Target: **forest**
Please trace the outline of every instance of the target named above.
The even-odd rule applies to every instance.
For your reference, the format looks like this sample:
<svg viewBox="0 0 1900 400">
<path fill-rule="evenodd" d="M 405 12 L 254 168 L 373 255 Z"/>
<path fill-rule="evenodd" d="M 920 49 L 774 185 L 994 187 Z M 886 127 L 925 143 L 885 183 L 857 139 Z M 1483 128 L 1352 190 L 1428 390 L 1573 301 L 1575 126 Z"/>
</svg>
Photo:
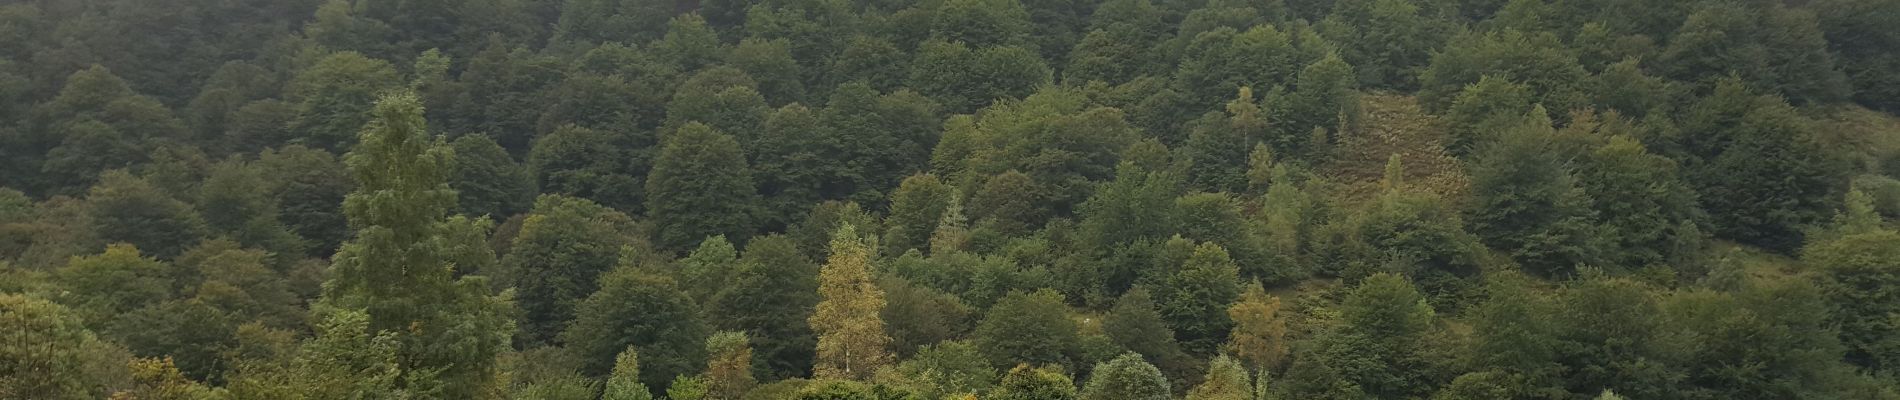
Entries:
<svg viewBox="0 0 1900 400">
<path fill-rule="evenodd" d="M 1900 0 L 0 0 L 0 399 L 227 400 L 524 399 L 567 400 L 1624 400 L 1813 399 L 1900 400 Z"/>
</svg>

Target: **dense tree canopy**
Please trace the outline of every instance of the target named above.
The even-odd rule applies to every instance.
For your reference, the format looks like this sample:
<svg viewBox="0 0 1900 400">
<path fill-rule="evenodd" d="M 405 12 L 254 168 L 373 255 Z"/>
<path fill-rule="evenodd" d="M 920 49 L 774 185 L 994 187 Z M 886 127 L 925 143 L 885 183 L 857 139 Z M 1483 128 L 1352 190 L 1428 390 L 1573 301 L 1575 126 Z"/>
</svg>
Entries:
<svg viewBox="0 0 1900 400">
<path fill-rule="evenodd" d="M 1244 0 L 697 0 L 85 0 L 0 3 L 0 399 L 95 399 L 1066 400 L 1083 399 L 1900 399 L 1900 67 L 1900 2 L 1889 0 Z"/>
</svg>

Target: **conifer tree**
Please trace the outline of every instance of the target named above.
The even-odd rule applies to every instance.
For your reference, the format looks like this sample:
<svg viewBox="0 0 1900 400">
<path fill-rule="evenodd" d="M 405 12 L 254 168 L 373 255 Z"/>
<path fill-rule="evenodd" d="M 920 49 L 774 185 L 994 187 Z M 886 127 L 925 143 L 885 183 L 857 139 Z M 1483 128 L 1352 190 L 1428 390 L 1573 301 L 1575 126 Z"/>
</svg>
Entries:
<svg viewBox="0 0 1900 400">
<path fill-rule="evenodd" d="M 886 335 L 880 313 L 885 304 L 884 293 L 871 278 L 871 266 L 874 242 L 859 237 L 854 226 L 846 224 L 833 235 L 829 259 L 819 274 L 819 292 L 822 298 L 809 322 L 818 337 L 815 376 L 821 379 L 867 379 L 880 367 L 890 364 L 891 356 L 887 348 L 892 339 Z"/>
<path fill-rule="evenodd" d="M 439 139 L 429 136 L 418 99 L 413 94 L 397 94 L 379 100 L 370 121 L 347 160 L 359 187 L 345 199 L 344 209 L 356 236 L 339 249 L 317 310 L 321 312 L 360 310 L 368 316 L 368 331 L 394 335 L 403 385 L 412 391 L 438 384 L 445 398 L 478 397 L 495 387 L 495 357 L 506 348 L 515 323 L 510 319 L 512 304 L 507 298 L 491 295 L 484 277 L 457 275 L 494 263 L 494 255 L 485 242 L 488 225 L 483 221 L 448 215 L 455 207 L 456 193 L 447 187 L 446 174 L 452 154 Z"/>
</svg>

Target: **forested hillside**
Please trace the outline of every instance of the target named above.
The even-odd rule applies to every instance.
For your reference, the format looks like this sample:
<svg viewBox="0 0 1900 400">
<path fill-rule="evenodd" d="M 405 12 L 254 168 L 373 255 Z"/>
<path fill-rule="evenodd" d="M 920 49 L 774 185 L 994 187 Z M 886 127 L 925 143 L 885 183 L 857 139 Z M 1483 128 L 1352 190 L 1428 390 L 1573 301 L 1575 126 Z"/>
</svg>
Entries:
<svg viewBox="0 0 1900 400">
<path fill-rule="evenodd" d="M 1583 400 L 1900 399 L 1900 46 L 1899 0 L 0 0 L 0 399 L 1102 400 L 1513 399 Z"/>
</svg>

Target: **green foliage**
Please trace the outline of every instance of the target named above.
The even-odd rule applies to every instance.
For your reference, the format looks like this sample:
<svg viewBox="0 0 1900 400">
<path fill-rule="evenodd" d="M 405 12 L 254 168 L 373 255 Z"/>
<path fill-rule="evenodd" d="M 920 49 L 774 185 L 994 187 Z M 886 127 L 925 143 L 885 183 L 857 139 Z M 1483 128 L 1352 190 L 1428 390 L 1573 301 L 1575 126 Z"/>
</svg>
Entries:
<svg viewBox="0 0 1900 400">
<path fill-rule="evenodd" d="M 1875 1 L 1845 0 L 1831 0 L 1814 3 L 1812 8 L 1828 46 L 1853 89 L 1853 100 L 1866 106 L 1891 112 L 1900 109 L 1900 101 L 1896 101 L 1895 95 L 1900 92 L 1900 77 L 1893 74 L 1895 66 L 1900 64 L 1900 58 L 1889 52 L 1882 50 L 1900 42 L 1900 36 L 1889 30 L 1881 28 L 1882 22 L 1900 15 L 1900 7 L 1890 3 Z"/>
<path fill-rule="evenodd" d="M 720 45 L 718 35 L 707 24 L 706 20 L 698 14 L 683 14 L 673 17 L 666 23 L 665 35 L 653 43 L 651 47 L 660 60 L 682 71 L 692 71 L 711 64 L 722 58 L 726 48 Z"/>
<path fill-rule="evenodd" d="M 0 346 L 0 370 L 6 378 L 0 378 L 0 393 L 10 397 L 56 399 L 82 399 L 102 397 L 124 380 L 123 363 L 128 357 L 122 353 L 116 353 L 109 343 L 100 340 L 83 326 L 80 319 L 66 308 L 42 299 L 16 294 L 0 294 L 0 321 L 10 328 L 0 333 L 8 345 Z"/>
<path fill-rule="evenodd" d="M 991 46 L 1024 44 L 1032 27 L 1029 13 L 1022 2 L 1015 0 L 946 0 L 934 12 L 933 24 L 930 28 L 932 39 L 953 43 L 960 42 L 971 47 L 986 48 Z"/>
<path fill-rule="evenodd" d="M 652 395 L 646 386 L 640 382 L 640 370 L 637 352 L 634 347 L 630 346 L 616 356 L 611 373 L 607 379 L 601 396 L 602 400 L 650 400 Z"/>
<path fill-rule="evenodd" d="M 826 263 L 820 270 L 818 292 L 821 298 L 808 322 L 818 336 L 813 376 L 820 379 L 864 379 L 892 362 L 889 347 L 891 341 L 880 313 L 886 306 L 885 293 L 872 279 L 872 264 L 877 244 L 875 238 L 867 239 L 858 235 L 853 225 L 844 224 L 833 235 Z"/>
<path fill-rule="evenodd" d="M 1721 83 L 1714 93 L 1690 107 L 1679 128 L 1669 137 L 1671 148 L 1681 152 L 1677 159 L 1683 165 L 1685 181 L 1695 188 L 1705 210 L 1711 215 L 1715 235 L 1781 252 L 1791 252 L 1802 242 L 1801 226 L 1819 222 L 1834 208 L 1845 183 L 1844 168 L 1835 156 L 1824 151 L 1813 136 L 1809 123 L 1781 100 L 1749 93 L 1740 83 L 1732 80 Z"/>
<path fill-rule="evenodd" d="M 22 187 L 58 194 L 73 194 L 97 179 L 100 172 L 129 166 L 147 161 L 147 154 L 162 143 L 186 139 L 186 132 L 182 123 L 159 101 L 138 94 L 124 81 L 105 68 L 96 65 L 91 68 L 74 72 L 56 97 L 33 108 L 21 125 L 23 131 L 8 145 L 20 147 L 24 151 L 8 164 L 19 164 L 8 171 L 9 176 L 18 176 Z"/>
<path fill-rule="evenodd" d="M 1589 198 L 1570 171 L 1560 153 L 1548 147 L 1555 134 L 1542 108 L 1538 106 L 1516 126 L 1500 134 L 1495 140 L 1480 147 L 1471 173 L 1472 207 L 1467 213 L 1473 232 L 1491 247 L 1506 252 L 1526 270 L 1540 275 L 1557 277 L 1570 275 L 1579 265 L 1600 265 L 1603 252 L 1601 230 L 1592 222 L 1596 217 Z"/>
<path fill-rule="evenodd" d="M 1340 307 L 1340 327 L 1321 339 L 1320 348 L 1313 356 L 1336 374 L 1341 382 L 1373 396 L 1395 396 L 1418 395 L 1429 389 L 1428 375 L 1432 371 L 1424 355 L 1426 348 L 1425 336 L 1434 323 L 1435 314 L 1423 295 L 1403 277 L 1389 274 L 1377 274 L 1367 278 L 1349 293 Z M 1303 367 L 1297 363 L 1290 368 L 1299 369 Z"/>
<path fill-rule="evenodd" d="M 1200 384 L 1189 390 L 1186 398 L 1190 400 L 1255 400 L 1253 386 L 1247 370 L 1232 358 L 1223 355 L 1217 357 L 1210 363 L 1206 376 Z"/>
<path fill-rule="evenodd" d="M 638 212 L 645 209 L 647 198 L 644 188 L 649 155 L 622 147 L 630 138 L 614 134 L 610 131 L 601 131 L 569 125 L 559 128 L 537 140 L 527 158 L 526 165 L 537 187 L 545 194 L 556 194 L 588 199 L 624 212 Z"/>
<path fill-rule="evenodd" d="M 906 378 L 918 391 L 918 395 L 923 398 L 945 398 L 958 394 L 973 394 L 987 391 L 996 384 L 997 372 L 992 363 L 981 354 L 978 348 L 966 341 L 946 341 L 921 347 L 913 357 L 897 365 L 895 371 Z"/>
<path fill-rule="evenodd" d="M 1089 400 L 1127 399 L 1136 400 L 1165 400 L 1171 398 L 1167 380 L 1155 367 L 1142 360 L 1141 355 L 1130 353 L 1096 366 L 1093 370 L 1089 381 L 1083 388 L 1078 399 Z"/>
<path fill-rule="evenodd" d="M 1238 98 L 1226 104 L 1226 114 L 1210 114 L 1196 121 L 1183 149 L 1188 184 L 1194 189 L 1211 192 L 1243 192 L 1246 187 L 1247 154 L 1254 144 L 1265 139 L 1268 124 L 1254 100 L 1251 89 L 1241 86 Z"/>
<path fill-rule="evenodd" d="M 453 155 L 439 139 L 429 137 L 420 106 L 413 95 L 395 95 L 380 100 L 355 149 L 346 158 L 359 187 L 344 200 L 344 210 L 357 234 L 337 252 L 318 307 L 322 310 L 361 310 L 368 318 L 367 332 L 380 336 L 387 332 L 396 343 L 403 389 L 420 390 L 439 384 L 445 395 L 471 395 L 493 388 L 495 358 L 506 345 L 515 323 L 509 317 L 513 306 L 507 298 L 491 295 L 485 278 L 477 276 L 458 276 L 458 272 L 477 271 L 494 264 L 494 255 L 485 242 L 488 225 L 484 221 L 446 216 L 455 206 L 456 193 L 446 185 L 446 173 Z M 453 348 L 443 348 L 432 344 L 447 342 L 459 343 Z"/>
<path fill-rule="evenodd" d="M 818 267 L 802 254 L 789 236 L 773 235 L 754 239 L 747 247 L 734 272 L 706 304 L 706 314 L 719 329 L 745 330 L 755 341 L 758 364 L 771 377 L 788 377 L 801 375 L 810 368 L 815 339 L 806 321 L 818 300 L 816 295 Z"/>
<path fill-rule="evenodd" d="M 1204 242 L 1196 246 L 1175 271 L 1161 278 L 1161 282 L 1154 288 L 1159 311 L 1175 332 L 1175 336 L 1186 349 L 1197 354 L 1210 354 L 1223 342 L 1233 323 L 1225 309 L 1240 293 L 1238 269 L 1224 248 L 1211 242 Z"/>
<path fill-rule="evenodd" d="M 292 144 L 281 149 L 261 152 L 257 161 L 265 187 L 260 189 L 270 194 L 279 209 L 281 219 L 292 231 L 308 241 L 312 253 L 327 253 L 342 243 L 350 233 L 341 206 L 345 197 L 355 185 L 343 163 L 328 152 Z"/>
<path fill-rule="evenodd" d="M 984 397 L 985 400 L 1072 400 L 1077 399 L 1076 390 L 1072 380 L 1069 375 L 1054 367 L 1031 367 L 1027 364 L 1020 364 L 1005 374 L 997 387 Z"/>
<path fill-rule="evenodd" d="M 687 376 L 683 375 L 675 378 L 667 387 L 667 399 L 672 400 L 706 400 L 710 394 L 710 389 L 705 379 L 697 376 Z"/>
<path fill-rule="evenodd" d="M 598 278 L 616 266 L 621 247 L 634 243 L 626 232 L 633 221 L 625 215 L 585 200 L 555 195 L 544 195 L 538 200 L 509 245 L 509 252 L 502 260 L 496 278 L 501 287 L 513 287 L 520 315 L 516 318 L 521 342 L 530 345 L 550 343 L 573 318 L 574 306 L 597 289 Z"/>
<path fill-rule="evenodd" d="M 175 257 L 204 237 L 208 230 L 204 220 L 189 204 L 171 197 L 145 180 L 119 170 L 102 175 L 101 183 L 93 187 L 86 196 L 93 230 L 100 240 L 110 243 L 124 242 L 143 249 L 161 258 Z"/>
<path fill-rule="evenodd" d="M 920 44 L 915 59 L 910 63 L 909 86 L 925 95 L 938 100 L 950 112 L 967 112 L 988 106 L 997 100 L 1027 97 L 1041 86 L 1049 84 L 1053 80 L 1050 68 L 1032 51 L 1016 46 L 983 47 L 974 50 L 961 42 L 933 41 Z"/>
<path fill-rule="evenodd" d="M 887 295 L 887 305 L 879 312 L 886 323 L 886 330 L 892 338 L 891 348 L 899 355 L 907 356 L 913 354 L 923 346 L 957 338 L 963 335 L 974 320 L 971 316 L 973 310 L 955 295 L 934 288 L 915 285 L 899 277 L 885 277 L 877 282 Z"/>
<path fill-rule="evenodd" d="M 76 257 L 64 266 L 54 271 L 53 281 L 66 290 L 78 294 L 61 300 L 75 308 L 76 313 L 89 325 L 99 326 L 119 315 L 147 305 L 156 304 L 173 297 L 178 273 L 169 265 L 145 256 L 134 246 L 121 244 L 106 247 L 104 253 L 92 256 Z"/>
<path fill-rule="evenodd" d="M 892 195 L 890 213 L 885 222 L 889 230 L 880 238 L 885 246 L 884 252 L 888 254 L 901 254 L 905 251 L 913 249 L 929 250 L 928 241 L 955 196 L 954 190 L 935 176 L 927 173 L 907 177 Z"/>
<path fill-rule="evenodd" d="M 1613 136 L 1589 139 L 1602 144 L 1582 155 L 1572 175 L 1584 193 L 1588 193 L 1601 225 L 1603 237 L 1610 241 L 1605 253 L 1611 264 L 1634 268 L 1663 264 L 1681 265 L 1688 262 L 1702 244 L 1707 217 L 1697 205 L 1696 194 L 1683 179 L 1677 163 L 1664 157 L 1648 152 L 1641 142 L 1619 134 L 1615 121 L 1597 125 L 1595 134 Z M 1589 130 L 1593 121 L 1577 120 L 1565 132 Z"/>
<path fill-rule="evenodd" d="M 428 370 L 405 374 L 401 361 L 401 340 L 398 332 L 384 331 L 374 333 L 369 316 L 359 311 L 338 311 L 323 316 L 317 325 L 315 337 L 299 346 L 283 358 L 243 365 L 238 376 L 230 384 L 232 396 L 242 398 L 308 396 L 316 398 L 396 399 L 437 394 L 443 387 Z"/>
<path fill-rule="evenodd" d="M 1395 0 L 1341 0 L 1333 2 L 1332 12 L 1317 24 L 1318 31 L 1329 40 L 1341 45 L 1340 57 L 1354 66 L 1362 86 L 1403 89 L 1416 87 L 1417 70 L 1426 66 L 1430 60 L 1430 51 L 1446 39 L 1447 31 L 1442 22 L 1427 17 L 1428 11 L 1410 2 Z"/>
<path fill-rule="evenodd" d="M 1022 363 L 1042 365 L 1063 365 L 1073 362 L 1079 338 L 1075 321 L 1069 318 L 1067 308 L 1060 294 L 1052 290 L 1043 289 L 1032 293 L 1012 292 L 990 307 L 985 317 L 972 333 L 976 347 L 995 365 L 1004 366 Z"/>
<path fill-rule="evenodd" d="M 1466 33 L 1450 40 L 1445 49 L 1433 56 L 1431 64 L 1419 76 L 1419 99 L 1427 110 L 1440 111 L 1450 109 L 1456 101 L 1458 92 L 1484 78 L 1496 79 L 1522 85 L 1530 91 L 1529 101 L 1562 114 L 1585 105 L 1582 88 L 1587 74 L 1575 57 L 1565 50 L 1556 37 L 1547 34 L 1525 33 L 1510 28 L 1500 32 L 1480 33 Z"/>
<path fill-rule="evenodd" d="M 1310 61 L 1295 51 L 1289 35 L 1269 25 L 1260 25 L 1245 29 L 1222 27 L 1192 36 L 1183 54 L 1180 68 L 1175 71 L 1174 78 L 1175 89 L 1186 95 L 1190 103 L 1199 106 L 1213 106 L 1242 88 L 1252 87 L 1265 89 L 1290 84 L 1299 71 Z"/>
<path fill-rule="evenodd" d="M 1152 297 L 1145 288 L 1137 287 L 1125 292 L 1102 322 L 1102 330 L 1114 344 L 1142 356 L 1150 362 L 1170 371 L 1178 370 L 1188 358 L 1176 342 L 1174 334 L 1158 311 Z"/>
<path fill-rule="evenodd" d="M 1895 264 L 1896 243 L 1900 243 L 1900 235 L 1891 230 L 1877 228 L 1870 231 L 1852 233 L 1810 244 L 1803 251 L 1803 261 L 1823 272 L 1821 282 L 1829 297 L 1833 322 L 1837 324 L 1841 342 L 1847 347 L 1847 360 L 1861 366 L 1879 371 L 1887 371 L 1900 366 L 1900 344 L 1892 340 L 1894 329 L 1900 329 L 1893 317 L 1892 282 L 1900 278 L 1900 264 Z"/>
<path fill-rule="evenodd" d="M 527 169 L 515 162 L 504 149 L 487 137 L 470 135 L 454 140 L 451 145 L 456 155 L 455 161 L 450 173 L 450 186 L 457 191 L 459 210 L 461 214 L 501 219 L 525 211 L 535 192 L 534 182 Z"/>
<path fill-rule="evenodd" d="M 1752 86 L 1769 93 L 1778 94 L 1796 104 L 1828 103 L 1846 97 L 1845 77 L 1837 67 L 1813 11 L 1766 5 L 1756 6 L 1706 4 L 1698 7 L 1682 23 L 1661 53 L 1658 62 L 1665 74 L 1674 78 L 1706 87 L 1720 86 L 1726 76 L 1737 76 Z"/>
<path fill-rule="evenodd" d="M 745 159 L 736 141 L 730 136 L 698 123 L 688 123 L 668 139 L 655 163 L 646 185 L 648 213 L 655 226 L 655 243 L 665 249 L 682 250 L 708 236 L 723 235 L 741 242 L 752 234 L 751 218 L 755 208 L 756 193 L 750 176 L 744 171 Z"/>
<path fill-rule="evenodd" d="M 615 356 L 631 346 L 641 349 L 639 358 L 638 380 L 650 388 L 665 388 L 673 377 L 696 373 L 701 367 L 702 340 L 709 332 L 699 318 L 697 308 L 672 278 L 656 275 L 623 255 L 620 265 L 607 275 L 600 278 L 600 288 L 574 307 L 575 319 L 558 338 L 568 351 L 582 357 L 582 372 L 590 376 L 601 376 L 620 368 Z"/>
<path fill-rule="evenodd" d="M 737 399 L 758 383 L 753 374 L 752 350 L 745 333 L 726 331 L 715 333 L 706 340 L 706 349 L 708 356 L 708 367 L 702 376 L 707 388 L 708 396 L 717 399 Z"/>
<path fill-rule="evenodd" d="M 998 103 L 984 110 L 979 119 L 961 118 L 946 122 L 943 137 L 931 155 L 933 172 L 958 182 L 965 176 L 981 177 L 1003 173 L 1012 169 L 1028 175 L 1038 185 L 1037 198 L 1057 215 L 1067 214 L 1090 195 L 1097 183 L 1113 177 L 1120 153 L 1136 140 L 1138 132 L 1128 124 L 1120 110 L 1092 105 L 1081 91 L 1054 87 L 1044 89 L 1025 99 Z"/>
<path fill-rule="evenodd" d="M 1893 1 L 1395 0 L 1254 1 L 896 0 L 418 0 L 174 1 L 97 0 L 0 5 L 0 187 L 0 306 L 1 334 L 0 398 L 705 399 L 928 400 L 1130 398 L 1248 399 L 1900 399 L 1891 287 L 1900 194 L 1892 113 L 1900 86 Z"/>
<path fill-rule="evenodd" d="M 336 152 L 351 148 L 357 139 L 357 132 L 373 118 L 371 112 L 378 98 L 399 85 L 399 75 L 389 63 L 352 52 L 345 51 L 329 55 L 296 75 L 291 81 L 286 91 L 287 100 L 295 104 L 296 114 L 289 127 L 299 139 L 300 144 Z"/>
</svg>

